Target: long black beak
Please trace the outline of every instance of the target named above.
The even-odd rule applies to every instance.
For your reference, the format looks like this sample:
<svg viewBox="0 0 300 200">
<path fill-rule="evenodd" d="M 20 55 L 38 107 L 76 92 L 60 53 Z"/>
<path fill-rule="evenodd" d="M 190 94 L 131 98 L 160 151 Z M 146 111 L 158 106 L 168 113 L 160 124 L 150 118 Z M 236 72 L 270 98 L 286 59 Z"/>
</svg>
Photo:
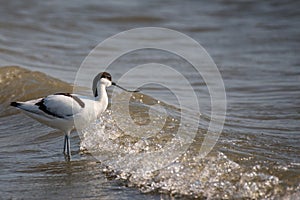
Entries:
<svg viewBox="0 0 300 200">
<path fill-rule="evenodd" d="M 127 92 L 140 92 L 140 90 L 128 90 L 120 86 L 114 82 L 112 82 L 112 86 L 113 85 Z"/>
</svg>

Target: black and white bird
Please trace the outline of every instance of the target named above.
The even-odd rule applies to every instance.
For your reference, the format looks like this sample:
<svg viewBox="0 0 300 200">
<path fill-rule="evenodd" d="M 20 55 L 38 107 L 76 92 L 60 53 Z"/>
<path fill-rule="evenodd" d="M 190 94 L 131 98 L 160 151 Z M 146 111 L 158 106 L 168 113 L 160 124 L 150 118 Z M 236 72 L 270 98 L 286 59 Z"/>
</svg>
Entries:
<svg viewBox="0 0 300 200">
<path fill-rule="evenodd" d="M 94 78 L 92 87 L 94 98 L 90 97 L 83 96 L 75 94 L 65 93 L 58 93 L 47 96 L 43 98 L 36 99 L 23 102 L 11 102 L 10 105 L 18 108 L 22 110 L 25 114 L 34 119 L 53 128 L 63 131 L 65 135 L 64 138 L 64 146 L 63 151 L 67 159 L 70 160 L 71 156 L 70 145 L 70 134 L 72 130 L 79 127 L 83 128 L 89 124 L 97 119 L 101 113 L 105 111 L 108 105 L 108 96 L 105 88 L 114 85 L 126 91 L 131 92 L 138 92 L 136 91 L 129 91 L 113 82 L 110 74 L 106 72 L 101 72 Z"/>
</svg>

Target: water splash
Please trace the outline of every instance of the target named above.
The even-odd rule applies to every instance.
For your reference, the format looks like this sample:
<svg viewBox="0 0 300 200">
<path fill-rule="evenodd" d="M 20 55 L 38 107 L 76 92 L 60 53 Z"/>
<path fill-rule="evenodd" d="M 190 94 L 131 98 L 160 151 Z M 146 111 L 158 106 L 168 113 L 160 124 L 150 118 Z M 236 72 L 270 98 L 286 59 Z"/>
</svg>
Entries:
<svg viewBox="0 0 300 200">
<path fill-rule="evenodd" d="M 103 163 L 106 167 L 103 172 L 117 179 L 123 180 L 131 187 L 138 187 L 141 191 L 146 193 L 153 192 L 167 193 L 173 196 L 188 196 L 194 198 L 222 199 L 235 198 L 248 198 L 252 199 L 263 198 L 272 198 L 282 193 L 279 178 L 274 175 L 267 174 L 254 169 L 250 171 L 243 166 L 229 159 L 224 153 L 217 151 L 211 152 L 207 157 L 203 158 L 197 153 L 196 149 L 190 148 L 182 155 L 168 165 L 156 170 L 151 170 L 152 162 L 159 163 L 164 163 L 165 159 L 164 154 L 157 154 L 155 161 L 151 160 L 145 160 L 143 155 L 147 153 L 160 152 L 166 142 L 171 140 L 174 136 L 175 128 L 180 122 L 176 117 L 171 119 L 169 126 L 173 128 L 163 130 L 157 133 L 151 133 L 151 137 L 137 137 L 137 135 L 123 132 L 117 127 L 116 123 L 112 117 L 112 110 L 107 110 L 99 121 L 93 124 L 81 132 L 81 150 L 87 150 Z M 174 148 L 178 145 L 184 145 L 184 140 L 179 140 L 174 143 Z M 160 120 L 159 116 L 158 118 L 153 120 Z"/>
</svg>

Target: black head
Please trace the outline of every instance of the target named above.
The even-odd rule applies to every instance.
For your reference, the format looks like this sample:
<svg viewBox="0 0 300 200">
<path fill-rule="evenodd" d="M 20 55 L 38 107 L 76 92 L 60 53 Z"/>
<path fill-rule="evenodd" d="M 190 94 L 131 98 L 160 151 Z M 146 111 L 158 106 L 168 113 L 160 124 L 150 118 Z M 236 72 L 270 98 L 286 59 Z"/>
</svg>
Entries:
<svg viewBox="0 0 300 200">
<path fill-rule="evenodd" d="M 97 87 L 98 81 L 100 81 L 101 78 L 105 78 L 110 81 L 112 81 L 112 79 L 111 75 L 107 72 L 103 72 L 99 73 L 94 79 L 93 82 L 93 86 L 92 90 L 93 88 L 94 97 L 97 97 L 98 95 Z"/>
<path fill-rule="evenodd" d="M 112 81 L 112 79 L 111 75 L 107 72 L 102 72 L 98 74 L 100 76 L 100 80 L 101 78 L 105 78 L 109 80 L 110 81 Z"/>
</svg>

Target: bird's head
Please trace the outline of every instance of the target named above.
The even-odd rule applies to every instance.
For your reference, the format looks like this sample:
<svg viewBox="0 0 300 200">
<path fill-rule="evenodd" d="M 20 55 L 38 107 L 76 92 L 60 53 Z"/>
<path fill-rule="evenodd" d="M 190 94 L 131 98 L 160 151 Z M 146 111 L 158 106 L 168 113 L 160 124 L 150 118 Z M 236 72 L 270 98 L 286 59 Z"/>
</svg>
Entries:
<svg viewBox="0 0 300 200">
<path fill-rule="evenodd" d="M 92 90 L 93 90 L 94 97 L 97 97 L 98 95 L 98 90 L 97 88 L 101 85 L 103 84 L 104 86 L 108 87 L 112 85 L 112 79 L 111 75 L 107 72 L 102 72 L 100 73 L 96 76 L 95 77 L 93 81 L 93 86 Z"/>
<path fill-rule="evenodd" d="M 112 82 L 112 76 L 107 72 L 101 72 L 94 78 L 93 83 L 93 91 L 94 97 L 97 97 L 98 95 L 98 90 L 97 88 L 102 84 L 107 87 L 113 85 L 120 88 L 121 89 L 128 92 L 140 92 L 137 90 L 128 90 L 120 86 L 114 82 Z"/>
</svg>

